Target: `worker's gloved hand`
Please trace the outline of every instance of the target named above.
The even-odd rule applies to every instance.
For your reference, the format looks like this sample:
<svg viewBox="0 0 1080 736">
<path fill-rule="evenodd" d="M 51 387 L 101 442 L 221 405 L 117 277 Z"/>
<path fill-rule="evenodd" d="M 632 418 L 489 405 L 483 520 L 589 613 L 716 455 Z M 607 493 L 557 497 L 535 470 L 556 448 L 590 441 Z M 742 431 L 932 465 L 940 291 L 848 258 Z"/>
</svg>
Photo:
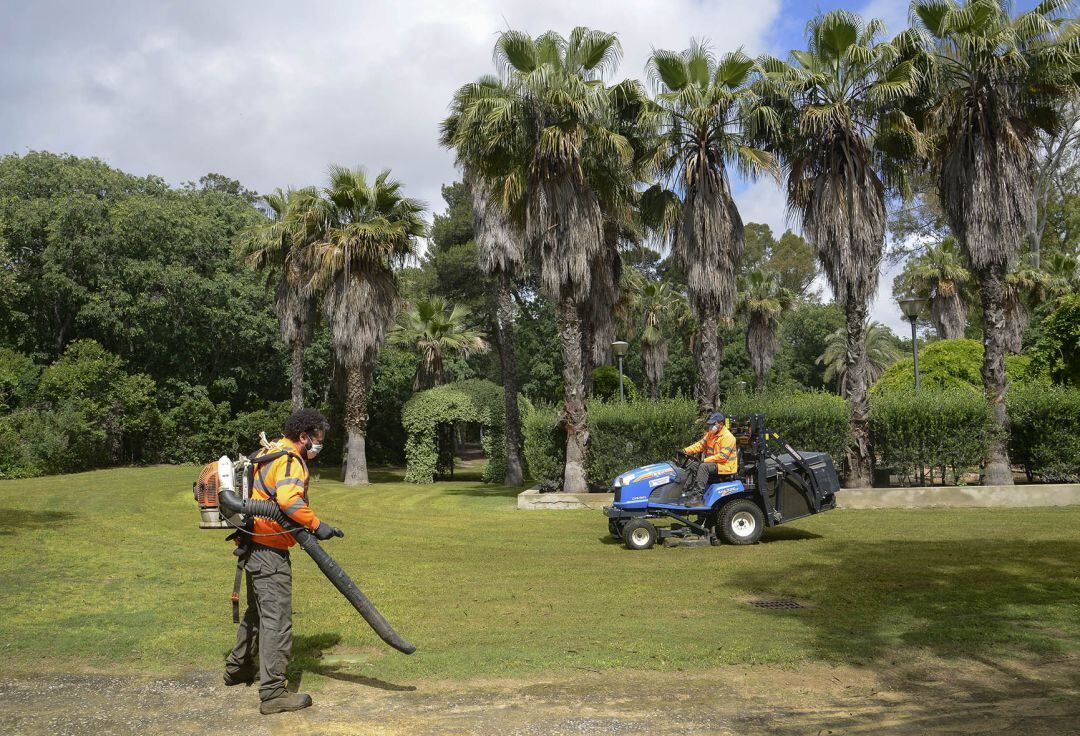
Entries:
<svg viewBox="0 0 1080 736">
<path fill-rule="evenodd" d="M 321 521 L 314 531 L 316 538 L 324 541 L 336 536 L 342 538 L 345 536 L 343 531 L 338 528 L 322 522 Z"/>
</svg>

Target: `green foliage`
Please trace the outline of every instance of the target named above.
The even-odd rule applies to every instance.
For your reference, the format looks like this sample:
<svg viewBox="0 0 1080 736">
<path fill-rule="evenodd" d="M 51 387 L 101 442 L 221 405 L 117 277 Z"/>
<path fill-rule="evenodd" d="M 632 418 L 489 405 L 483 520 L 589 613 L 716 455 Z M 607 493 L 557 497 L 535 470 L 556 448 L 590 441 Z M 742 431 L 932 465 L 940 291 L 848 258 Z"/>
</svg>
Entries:
<svg viewBox="0 0 1080 736">
<path fill-rule="evenodd" d="M 588 423 L 590 435 L 589 452 L 586 463 L 586 476 L 591 486 L 609 489 L 613 478 L 626 470 L 673 457 L 674 452 L 696 440 L 699 427 L 696 404 L 689 399 L 664 399 L 657 402 L 647 401 L 620 403 L 592 402 L 588 409 Z"/>
<path fill-rule="evenodd" d="M 768 427 L 778 432 L 797 449 L 827 452 L 833 457 L 839 468 L 850 440 L 849 422 L 850 418 L 849 405 L 841 397 L 823 392 L 785 391 L 771 390 L 760 394 L 744 393 L 731 395 L 723 403 L 721 410 L 730 415 L 765 414 Z"/>
<path fill-rule="evenodd" d="M 923 388 L 954 388 L 967 389 L 980 393 L 984 390 L 981 372 L 984 348 L 981 342 L 969 339 L 936 340 L 920 347 L 919 354 L 920 383 Z M 904 391 L 914 394 L 913 358 L 905 358 L 898 361 L 884 371 L 872 387 L 871 392 Z M 1011 383 L 1020 383 L 1031 378 L 1030 359 L 1024 356 L 1006 356 L 1005 363 L 1007 377 Z"/>
<path fill-rule="evenodd" d="M 0 411 L 9 411 L 17 407 L 22 406 L 30 401 L 36 392 L 41 370 L 31 358 L 7 347 L 0 347 Z"/>
<path fill-rule="evenodd" d="M 1030 477 L 1038 476 L 1042 480 L 1052 482 L 1080 482 L 1080 388 L 1055 386 L 1036 383 L 1010 387 L 1006 395 L 1006 402 L 1010 423 L 1010 455 L 1013 462 L 1023 467 Z"/>
<path fill-rule="evenodd" d="M 879 390 L 874 393 L 871 404 L 871 436 L 881 464 L 894 469 L 909 483 L 923 481 L 934 483 L 935 472 L 942 483 L 964 484 L 964 475 L 978 468 L 986 456 L 995 428 L 989 404 L 981 394 L 963 386 L 931 386 L 923 389 L 917 398 L 912 390 Z"/>
<path fill-rule="evenodd" d="M 158 384 L 173 379 L 206 386 L 218 379 L 232 379 L 238 389 L 229 399 L 235 410 L 261 398 L 285 397 L 286 380 L 271 297 L 257 275 L 246 270 L 229 245 L 236 233 L 261 218 L 245 194 L 211 176 L 202 187 L 191 185 L 172 190 L 160 178 L 130 176 L 93 159 L 34 153 L 0 158 L 0 236 L 11 253 L 20 254 L 7 273 L 17 281 L 22 296 L 0 307 L 0 336 L 4 344 L 46 363 L 57 359 L 71 341 L 90 338 L 122 358 L 130 373 L 148 373 Z"/>
<path fill-rule="evenodd" d="M 1080 387 L 1080 295 L 1072 295 L 1062 299 L 1056 309 L 1041 322 L 1039 335 L 1035 344 L 1030 351 L 1034 369 L 1047 371 L 1055 382 Z"/>
<path fill-rule="evenodd" d="M 399 464 L 404 462 L 407 434 L 402 421 L 402 408 L 413 394 L 412 383 L 418 359 L 413 353 L 385 347 L 380 353 L 377 367 L 368 401 L 368 413 L 378 420 L 369 422 L 366 442 L 369 461 L 374 464 Z"/>
<path fill-rule="evenodd" d="M 817 363 L 817 359 L 825 352 L 830 336 L 844 326 L 844 313 L 836 303 L 823 304 L 805 303 L 800 305 L 783 320 L 780 331 L 780 346 L 773 373 L 788 375 L 805 389 L 822 389 L 827 387 L 825 376 L 826 366 Z"/>
<path fill-rule="evenodd" d="M 603 365 L 593 369 L 593 396 L 600 400 L 619 400 L 619 371 L 615 366 Z M 623 390 L 626 400 L 635 400 L 640 393 L 632 380 L 624 374 L 623 379 Z"/>
<path fill-rule="evenodd" d="M 55 411 L 26 407 L 0 417 L 0 441 L 5 449 L 0 458 L 0 478 L 25 478 L 67 472 L 77 469 L 82 465 L 81 455 L 85 452 L 93 452 L 95 448 L 84 446 L 93 442 L 92 428 L 71 408 Z"/>
<path fill-rule="evenodd" d="M 558 410 L 550 405 L 543 405 L 523 414 L 522 426 L 523 442 L 523 453 L 528 470 L 529 477 L 538 482 L 562 482 L 566 440 L 565 435 L 558 423 Z"/>
<path fill-rule="evenodd" d="M 414 483 L 427 484 L 433 482 L 440 461 L 439 426 L 451 426 L 456 423 L 479 423 L 483 428 L 482 446 L 488 460 L 482 476 L 485 482 L 497 482 L 505 476 L 504 405 L 503 389 L 492 382 L 481 379 L 469 379 L 439 386 L 415 394 L 402 408 L 402 423 L 408 436 L 405 446 L 405 452 L 408 465 L 405 480 Z"/>
</svg>

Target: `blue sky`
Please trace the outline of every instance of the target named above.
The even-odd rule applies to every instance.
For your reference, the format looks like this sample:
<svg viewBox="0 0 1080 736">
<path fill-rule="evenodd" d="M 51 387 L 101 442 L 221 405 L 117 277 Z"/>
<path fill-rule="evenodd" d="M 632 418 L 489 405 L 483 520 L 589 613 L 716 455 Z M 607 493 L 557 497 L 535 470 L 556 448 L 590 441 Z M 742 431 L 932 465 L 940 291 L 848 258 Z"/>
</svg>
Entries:
<svg viewBox="0 0 1080 736">
<path fill-rule="evenodd" d="M 651 47 L 684 48 L 691 37 L 710 40 L 718 52 L 743 46 L 747 52 L 783 54 L 802 43 L 806 21 L 818 11 L 844 7 L 885 19 L 892 33 L 904 27 L 908 3 L 889 0 L 804 3 L 785 0 L 599 0 L 560 2 L 465 0 L 325 1 L 316 5 L 278 0 L 184 1 L 98 0 L 94 3 L 3 0 L 0 33 L 0 154 L 44 150 L 99 157 L 112 165 L 137 174 L 157 173 L 173 183 L 194 180 L 209 170 L 225 174 L 258 191 L 322 182 L 330 164 L 363 165 L 373 171 L 391 168 L 410 193 L 441 209 L 440 185 L 456 178 L 452 156 L 437 145 L 437 129 L 451 94 L 460 85 L 492 70 L 491 52 L 496 33 L 510 26 L 535 34 L 585 25 L 617 32 L 625 52 L 619 75 L 642 77 Z M 744 220 L 769 223 L 779 233 L 785 228 L 783 197 L 774 184 L 740 182 L 735 189 Z M 903 326 L 889 296 L 890 274 L 885 274 L 873 316 L 898 329 Z"/>
</svg>

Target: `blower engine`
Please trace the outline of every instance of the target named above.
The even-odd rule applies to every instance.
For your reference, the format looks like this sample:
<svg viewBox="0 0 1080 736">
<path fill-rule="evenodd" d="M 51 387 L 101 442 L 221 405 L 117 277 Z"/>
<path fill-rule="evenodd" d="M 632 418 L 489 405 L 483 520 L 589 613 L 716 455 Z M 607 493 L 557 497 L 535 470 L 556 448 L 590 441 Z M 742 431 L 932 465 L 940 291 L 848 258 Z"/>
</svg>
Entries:
<svg viewBox="0 0 1080 736">
<path fill-rule="evenodd" d="M 194 497 L 199 506 L 201 517 L 199 527 L 203 529 L 232 529 L 239 535 L 252 534 L 247 520 L 256 516 L 276 522 L 293 536 L 297 543 L 311 558 L 327 578 L 387 644 L 405 654 L 413 654 L 417 647 L 400 637 L 355 583 L 322 547 L 312 533 L 288 517 L 274 501 L 252 499 L 251 495 L 255 466 L 260 458 L 252 460 L 241 455 L 235 463 L 226 456 L 205 466 L 193 486 Z"/>
<path fill-rule="evenodd" d="M 217 461 L 204 466 L 197 481 L 193 485 L 193 492 L 200 509 L 201 517 L 199 529 L 236 529 L 243 526 L 242 514 L 222 512 L 219 499 L 220 489 L 235 491 L 238 486 L 241 490 L 239 496 L 244 502 L 250 498 L 251 476 L 244 471 L 253 466 L 242 454 L 235 465 L 228 456 L 223 456 Z"/>
</svg>

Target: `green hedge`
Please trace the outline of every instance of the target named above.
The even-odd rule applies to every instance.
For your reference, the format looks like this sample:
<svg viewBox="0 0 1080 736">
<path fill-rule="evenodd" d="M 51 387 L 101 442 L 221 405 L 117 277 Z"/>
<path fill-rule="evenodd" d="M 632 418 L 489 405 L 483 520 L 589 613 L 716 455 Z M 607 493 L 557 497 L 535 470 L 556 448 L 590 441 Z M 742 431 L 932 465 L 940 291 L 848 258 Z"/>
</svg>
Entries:
<svg viewBox="0 0 1080 736">
<path fill-rule="evenodd" d="M 768 427 L 778 433 L 797 449 L 828 452 L 835 460 L 838 468 L 842 467 L 843 459 L 850 440 L 850 410 L 848 404 L 841 397 L 825 392 L 812 392 L 774 393 L 766 392 L 762 394 L 742 394 L 729 397 L 722 407 L 726 413 L 736 415 L 762 413 L 766 415 Z"/>
<path fill-rule="evenodd" d="M 1080 482 L 1080 388 L 1070 388 L 1040 384 L 1010 387 L 1006 397 L 1007 408 L 1011 424 L 1010 453 L 1012 461 L 1023 468 L 1032 480 L 1036 477 L 1047 482 Z"/>
<path fill-rule="evenodd" d="M 982 393 L 984 387 L 981 373 L 984 351 L 981 341 L 968 339 L 933 340 L 918 350 L 921 387 L 933 389 L 964 388 L 974 393 Z M 914 392 L 913 358 L 907 357 L 899 360 L 886 369 L 872 387 L 870 392 L 901 391 Z M 1033 374 L 1030 357 L 1019 355 L 1006 355 L 1005 368 L 1009 382 L 1014 385 L 1038 378 Z"/>
<path fill-rule="evenodd" d="M 405 450 L 407 461 L 406 482 L 426 484 L 433 482 L 440 465 L 440 453 L 438 428 L 460 422 L 478 423 L 484 427 L 482 446 L 488 460 L 481 478 L 486 482 L 501 482 L 505 476 L 506 466 L 504 424 L 504 396 L 502 387 L 484 379 L 469 379 L 439 386 L 416 394 L 402 408 L 402 423 L 408 435 Z M 524 399 L 519 399 L 525 412 L 529 410 Z"/>
<path fill-rule="evenodd" d="M 558 412 L 556 408 L 545 405 L 533 409 L 525 414 L 522 421 L 523 451 L 529 477 L 538 482 L 561 482 L 565 457 L 565 433 L 557 426 Z"/>
<path fill-rule="evenodd" d="M 873 395 L 871 405 L 871 429 L 872 441 L 879 465 L 893 469 L 909 484 L 936 482 L 962 484 L 966 474 L 978 469 L 984 459 L 995 430 L 989 405 L 983 396 L 964 387 L 926 388 L 916 397 L 913 391 L 880 391 Z"/>
</svg>

